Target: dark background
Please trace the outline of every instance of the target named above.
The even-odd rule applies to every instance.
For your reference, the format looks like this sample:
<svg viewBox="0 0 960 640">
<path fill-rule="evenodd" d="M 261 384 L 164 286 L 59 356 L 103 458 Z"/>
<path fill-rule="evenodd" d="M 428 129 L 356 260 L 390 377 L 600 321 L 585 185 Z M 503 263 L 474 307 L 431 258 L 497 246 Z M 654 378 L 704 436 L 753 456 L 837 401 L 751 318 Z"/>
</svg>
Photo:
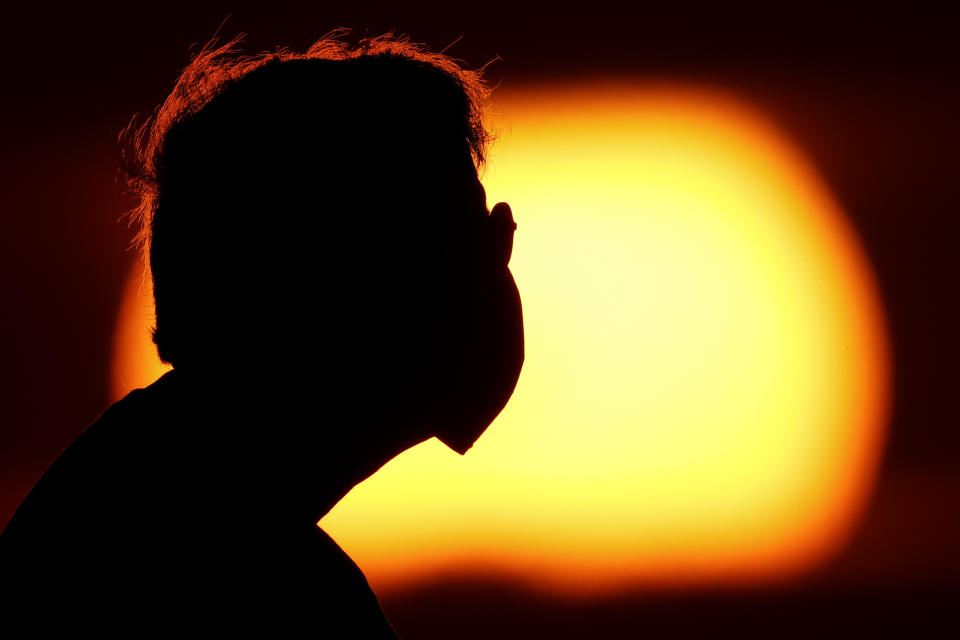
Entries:
<svg viewBox="0 0 960 640">
<path fill-rule="evenodd" d="M 719 587 L 684 593 L 631 592 L 597 601 L 562 601 L 494 580 L 457 578 L 405 592 L 380 594 L 388 614 L 405 637 L 600 637 L 738 635 L 758 637 L 942 628 L 960 638 L 953 612 L 960 610 L 960 481 L 957 407 L 958 321 L 957 181 L 960 99 L 957 38 L 951 19 L 926 10 L 797 6 L 720 7 L 704 3 L 653 5 L 510 3 L 400 5 L 392 2 L 355 5 L 223 2 L 204 5 L 171 2 L 57 9 L 40 6 L 3 15 L 0 186 L 0 527 L 48 464 L 108 403 L 108 363 L 117 308 L 134 252 L 127 249 L 132 235 L 119 216 L 132 205 L 117 178 L 117 135 L 135 112 L 148 113 L 164 98 L 192 50 L 206 41 L 229 14 L 223 36 L 246 32 L 248 52 L 283 45 L 301 49 L 334 27 L 353 27 L 358 36 L 396 30 L 439 50 L 463 36 L 449 52 L 476 67 L 499 55 L 488 76 L 507 88 L 542 79 L 669 76 L 719 85 L 739 93 L 768 113 L 812 157 L 861 236 L 879 279 L 893 338 L 896 386 L 890 438 L 874 497 L 853 539 L 837 560 L 806 580 L 774 589 L 747 591 Z"/>
</svg>

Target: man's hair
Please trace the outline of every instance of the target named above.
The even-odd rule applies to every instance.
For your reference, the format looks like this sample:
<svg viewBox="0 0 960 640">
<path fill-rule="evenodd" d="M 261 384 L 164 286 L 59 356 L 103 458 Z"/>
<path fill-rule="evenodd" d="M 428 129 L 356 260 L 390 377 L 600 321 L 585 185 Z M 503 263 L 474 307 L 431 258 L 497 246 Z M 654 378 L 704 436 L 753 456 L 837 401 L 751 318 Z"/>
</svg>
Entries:
<svg viewBox="0 0 960 640">
<path fill-rule="evenodd" d="M 194 358 L 222 339 L 242 351 L 248 335 L 266 322 L 277 334 L 279 318 L 291 317 L 322 300 L 326 314 L 348 313 L 353 330 L 373 316 L 381 323 L 364 329 L 390 333 L 375 348 L 381 349 L 400 334 L 417 341 L 409 311 L 449 284 L 431 282 L 427 271 L 443 270 L 443 246 L 463 223 L 454 213 L 468 193 L 480 216 L 484 195 L 475 178 L 490 139 L 483 118 L 489 94 L 480 70 L 468 70 L 447 56 L 388 34 L 347 45 L 340 30 L 324 37 L 302 54 L 284 49 L 252 56 L 237 54 L 238 40 L 205 46 L 183 71 L 166 101 L 144 122 L 133 121 L 122 136 L 128 183 L 141 200 L 132 214 L 140 229 L 136 240 L 149 256 L 157 312 L 154 339 L 161 359 L 176 366 Z M 317 291 L 303 292 L 306 282 L 317 285 Z"/>
</svg>

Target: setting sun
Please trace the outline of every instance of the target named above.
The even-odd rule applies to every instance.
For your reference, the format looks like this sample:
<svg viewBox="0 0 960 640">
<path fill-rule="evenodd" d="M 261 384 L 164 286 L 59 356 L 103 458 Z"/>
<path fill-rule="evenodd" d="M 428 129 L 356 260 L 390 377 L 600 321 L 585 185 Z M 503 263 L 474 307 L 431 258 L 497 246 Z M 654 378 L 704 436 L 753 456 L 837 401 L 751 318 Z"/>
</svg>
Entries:
<svg viewBox="0 0 960 640">
<path fill-rule="evenodd" d="M 437 574 L 494 573 L 515 577 L 538 586 L 574 593 L 634 584 L 661 586 L 717 581 L 761 582 L 784 579 L 814 567 L 840 548 L 855 525 L 871 489 L 885 435 L 891 375 L 884 315 L 870 265 L 846 216 L 807 157 L 765 115 L 740 98 L 712 89 L 664 83 L 652 85 L 556 85 L 496 94 L 495 143 L 484 178 L 489 203 L 509 201 L 518 223 L 511 267 L 523 298 L 527 356 L 518 387 L 508 406 L 469 453 L 461 458 L 434 439 L 404 453 L 350 493 L 320 523 L 362 568 L 375 588 L 401 585 Z M 149 383 L 163 371 L 150 344 L 151 300 L 139 267 L 132 274 L 117 326 L 113 376 L 114 397 Z"/>
</svg>

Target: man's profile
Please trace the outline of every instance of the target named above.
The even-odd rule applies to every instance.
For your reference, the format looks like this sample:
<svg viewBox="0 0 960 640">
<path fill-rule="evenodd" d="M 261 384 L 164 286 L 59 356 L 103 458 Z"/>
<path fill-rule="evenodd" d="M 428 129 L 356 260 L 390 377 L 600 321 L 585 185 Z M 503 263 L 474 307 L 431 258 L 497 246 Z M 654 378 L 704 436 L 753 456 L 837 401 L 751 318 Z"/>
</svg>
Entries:
<svg viewBox="0 0 960 640">
<path fill-rule="evenodd" d="M 524 358 L 520 297 L 508 268 L 515 226 L 509 207 L 501 202 L 489 213 L 478 175 L 488 137 L 482 121 L 486 90 L 478 73 L 463 69 L 448 58 L 388 36 L 351 46 L 327 37 L 302 54 L 284 50 L 241 58 L 230 45 L 205 47 L 184 71 L 170 96 L 147 123 L 128 132 L 130 182 L 140 194 L 141 241 L 148 252 L 156 305 L 155 344 L 172 371 L 113 405 L 51 465 L 0 536 L 0 579 L 12 594 L 5 616 L 45 629 L 87 629 L 136 637 L 152 630 L 178 633 L 297 630 L 324 637 L 391 637 L 393 633 L 361 571 L 315 523 L 355 485 L 403 450 L 434 436 L 463 454 L 499 413 L 514 390 Z"/>
</svg>

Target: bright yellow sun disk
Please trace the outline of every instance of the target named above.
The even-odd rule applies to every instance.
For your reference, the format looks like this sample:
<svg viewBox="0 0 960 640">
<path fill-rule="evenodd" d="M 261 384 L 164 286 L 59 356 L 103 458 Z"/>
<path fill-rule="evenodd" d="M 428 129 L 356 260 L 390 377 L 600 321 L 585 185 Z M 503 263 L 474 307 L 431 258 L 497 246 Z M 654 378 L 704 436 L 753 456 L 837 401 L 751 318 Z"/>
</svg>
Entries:
<svg viewBox="0 0 960 640">
<path fill-rule="evenodd" d="M 523 296 L 527 339 L 527 361 L 513 400 L 476 446 L 463 459 L 432 440 L 403 454 L 353 491 L 320 523 L 365 570 L 375 588 L 387 588 L 442 572 L 503 572 L 559 591 L 580 592 L 628 584 L 671 585 L 721 580 L 751 582 L 783 579 L 818 565 L 845 542 L 867 499 L 885 436 L 890 372 L 884 318 L 870 267 L 843 213 L 807 159 L 762 114 L 722 92 L 677 86 L 590 86 L 542 87 L 498 96 L 500 142 L 494 148 L 485 182 L 491 202 L 510 201 L 519 224 L 511 266 Z M 122 328 L 136 321 L 143 338 L 142 310 L 128 296 L 118 338 L 119 355 L 132 344 Z"/>
</svg>

